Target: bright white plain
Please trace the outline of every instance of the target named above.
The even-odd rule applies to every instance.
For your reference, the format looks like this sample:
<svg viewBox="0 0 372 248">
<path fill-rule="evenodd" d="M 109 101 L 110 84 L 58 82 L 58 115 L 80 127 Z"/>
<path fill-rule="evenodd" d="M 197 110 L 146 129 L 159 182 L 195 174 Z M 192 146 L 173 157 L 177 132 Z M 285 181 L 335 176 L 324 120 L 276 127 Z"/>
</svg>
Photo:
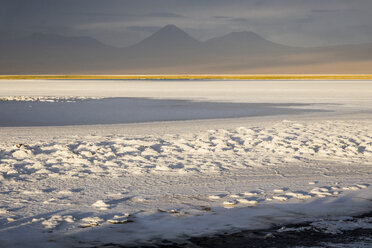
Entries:
<svg viewBox="0 0 372 248">
<path fill-rule="evenodd" d="M 372 207 L 372 81 L 98 81 L 31 80 L 27 81 L 0 81 L 0 98 L 45 97 L 126 97 L 223 102 L 271 103 L 307 103 L 297 108 L 316 108 L 327 112 L 312 112 L 295 115 L 268 115 L 259 117 L 109 125 L 50 127 L 0 127 L 0 243 L 10 247 L 61 247 L 77 245 L 80 241 L 89 246 L 111 243 L 125 244 L 143 242 L 161 238 L 175 239 L 186 236 L 209 234 L 219 231 L 268 227 L 272 224 L 282 224 L 329 216 L 353 215 L 367 211 Z"/>
</svg>

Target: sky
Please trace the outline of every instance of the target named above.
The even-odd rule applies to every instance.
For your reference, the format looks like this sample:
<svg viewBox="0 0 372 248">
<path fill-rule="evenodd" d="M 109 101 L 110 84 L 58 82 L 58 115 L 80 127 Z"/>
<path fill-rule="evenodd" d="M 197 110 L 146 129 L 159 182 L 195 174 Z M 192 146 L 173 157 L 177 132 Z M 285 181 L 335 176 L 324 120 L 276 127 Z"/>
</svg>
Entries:
<svg viewBox="0 0 372 248">
<path fill-rule="evenodd" d="M 47 33 L 70 36 L 88 36 L 110 45 L 120 47 L 124 47 L 134 44 L 147 37 L 167 24 L 174 24 L 199 40 L 205 40 L 237 31 L 252 31 L 271 41 L 294 46 L 318 46 L 338 44 L 361 43 L 372 43 L 372 0 L 367 0 L 0 0 L 0 35 L 1 39 L 26 36 L 35 33 Z"/>
</svg>

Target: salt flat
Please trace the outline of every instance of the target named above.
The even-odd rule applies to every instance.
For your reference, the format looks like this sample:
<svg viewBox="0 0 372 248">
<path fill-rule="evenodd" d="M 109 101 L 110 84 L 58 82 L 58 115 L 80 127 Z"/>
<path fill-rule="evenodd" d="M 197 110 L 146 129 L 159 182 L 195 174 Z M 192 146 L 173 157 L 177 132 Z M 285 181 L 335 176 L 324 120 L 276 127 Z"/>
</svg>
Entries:
<svg viewBox="0 0 372 248">
<path fill-rule="evenodd" d="M 60 99 L 70 99 L 73 103 L 95 99 L 127 98 L 176 101 L 192 101 L 198 110 L 201 103 L 238 103 L 253 110 L 262 104 L 276 105 L 263 115 L 227 115 L 229 108 L 215 116 L 207 116 L 208 111 L 202 111 L 197 118 L 186 118 L 180 122 L 171 118 L 166 121 L 103 125 L 93 125 L 0 127 L 0 134 L 0 243 L 8 247 L 62 247 L 70 246 L 97 247 L 107 244 L 137 244 L 168 239 L 174 240 L 226 231 L 267 228 L 274 224 L 280 225 L 320 218 L 354 215 L 369 211 L 372 206 L 372 81 L 274 81 L 95 81 L 31 80 L 27 81 L 0 81 L 0 97 L 8 101 L 0 102 L 0 108 L 19 100 L 30 105 L 39 104 L 43 98 L 57 103 Z M 295 111 L 289 113 L 276 108 L 278 104 L 289 104 Z M 168 113 L 168 118 L 182 112 L 183 105 Z M 157 113 L 142 112 L 153 116 Z M 6 122 L 3 114 L 1 122 Z"/>
</svg>

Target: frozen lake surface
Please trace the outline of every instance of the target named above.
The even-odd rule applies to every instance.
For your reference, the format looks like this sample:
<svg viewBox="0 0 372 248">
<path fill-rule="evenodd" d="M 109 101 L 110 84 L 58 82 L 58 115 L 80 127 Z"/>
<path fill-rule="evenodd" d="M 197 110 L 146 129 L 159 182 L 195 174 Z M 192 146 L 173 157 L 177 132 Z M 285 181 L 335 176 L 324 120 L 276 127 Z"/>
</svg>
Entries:
<svg viewBox="0 0 372 248">
<path fill-rule="evenodd" d="M 372 113 L 372 108 L 369 103 L 372 95 L 372 89 L 370 81 L 211 81 L 205 80 L 182 81 L 172 80 L 161 81 L 96 80 L 21 80 L 17 81 L 3 80 L 0 84 L 0 99 L 9 101 L 0 101 L 0 126 L 58 126 L 71 125 L 110 124 L 207 119 L 220 119 L 267 116 L 279 117 L 292 116 L 318 116 Z"/>
<path fill-rule="evenodd" d="M 229 118 L 276 115 L 293 115 L 306 113 L 325 112 L 309 104 L 293 103 L 239 103 L 217 102 L 208 102 L 177 100 L 145 99 L 143 98 L 106 98 L 102 99 L 77 100 L 73 102 L 65 101 L 46 102 L 40 101 L 0 101 L 0 126 L 52 126 L 75 125 L 110 124 L 168 121 L 207 119 Z"/>
</svg>

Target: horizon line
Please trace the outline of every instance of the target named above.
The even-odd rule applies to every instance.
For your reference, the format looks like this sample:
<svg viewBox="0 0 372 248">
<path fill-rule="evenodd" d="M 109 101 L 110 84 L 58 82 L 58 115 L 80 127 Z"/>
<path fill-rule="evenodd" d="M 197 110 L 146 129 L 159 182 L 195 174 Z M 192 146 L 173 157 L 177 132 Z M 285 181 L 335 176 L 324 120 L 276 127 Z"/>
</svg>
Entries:
<svg viewBox="0 0 372 248">
<path fill-rule="evenodd" d="M 0 75 L 0 80 L 62 80 L 60 79 L 73 80 L 113 80 L 372 80 L 372 74 L 126 74 L 120 75 L 98 74 L 60 74 L 62 75 L 54 74 L 49 75 L 47 74 L 41 74 L 39 75 Z"/>
</svg>

